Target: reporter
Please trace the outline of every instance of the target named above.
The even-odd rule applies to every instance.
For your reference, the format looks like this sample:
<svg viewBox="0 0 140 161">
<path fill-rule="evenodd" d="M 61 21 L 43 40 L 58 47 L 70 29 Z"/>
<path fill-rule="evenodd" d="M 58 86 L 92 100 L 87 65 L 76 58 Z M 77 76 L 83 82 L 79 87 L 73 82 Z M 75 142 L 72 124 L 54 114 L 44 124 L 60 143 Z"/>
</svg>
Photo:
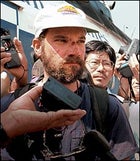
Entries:
<svg viewBox="0 0 140 161">
<path fill-rule="evenodd" d="M 4 73 L 5 77 L 1 77 L 1 82 L 2 82 L 1 89 L 1 97 L 5 95 L 9 92 L 11 92 L 13 91 L 19 87 L 24 86 L 26 84 L 27 84 L 28 79 L 27 78 L 28 73 L 27 66 L 28 66 L 26 56 L 24 53 L 24 52 L 21 41 L 20 41 L 15 37 L 13 40 L 15 46 L 19 57 L 21 62 L 21 66 L 9 69 L 4 67 L 5 63 L 9 62 L 11 59 L 11 53 L 7 52 L 5 52 L 5 48 L 3 47 L 1 47 L 0 56 L 1 54 L 0 62 L 1 60 L 1 76 L 2 76 Z M 11 82 L 11 85 L 9 82 L 7 85 L 7 81 Z M 13 78 L 11 81 L 12 76 L 13 76 Z M 7 89 L 6 91 L 3 89 Z M 13 75 L 11 76 L 9 75 Z"/>
<path fill-rule="evenodd" d="M 23 49 L 21 41 L 19 41 L 16 37 L 13 39 L 13 44 L 10 38 L 10 32 L 4 28 L 0 28 L 1 44 L 0 54 L 0 58 L 1 76 L 1 97 L 13 91 L 19 87 L 24 86 L 27 82 L 28 80 L 27 73 L 28 75 L 27 70 L 28 66 L 26 56 Z M 14 46 L 12 45 L 14 44 L 15 47 L 20 60 L 21 64 L 19 67 L 9 68 L 5 68 L 5 64 L 11 61 L 11 57 L 10 48 Z"/>
<path fill-rule="evenodd" d="M 124 63 L 125 63 L 124 57 L 125 59 L 125 54 L 121 55 L 117 58 L 115 67 L 115 71 L 114 73 L 116 77 L 117 77 L 120 82 L 119 88 L 118 91 L 118 95 L 124 98 L 124 100 L 133 101 L 139 101 L 139 96 L 138 96 L 139 91 L 134 91 L 140 88 L 133 88 L 134 84 L 139 84 L 139 75 L 140 71 L 138 59 L 137 60 L 136 54 L 132 54 L 130 57 L 129 61 L 128 62 L 130 68 L 133 74 L 132 76 L 128 78 L 121 75 L 121 74 L 117 69 Z M 130 93 L 133 91 L 134 94 Z M 131 88 L 132 86 L 132 90 Z"/>
<path fill-rule="evenodd" d="M 129 78 L 123 77 L 119 71 L 117 70 L 124 62 L 125 64 L 125 54 L 121 55 L 117 58 L 115 69 L 115 74 L 116 76 L 120 82 L 119 88 L 118 91 L 118 95 L 122 98 L 123 102 L 122 104 L 125 111 L 129 120 L 131 127 L 135 137 L 137 144 L 139 148 L 140 137 L 139 139 L 139 111 L 140 93 L 140 76 L 139 78 L 140 71 L 139 62 L 137 56 L 136 58 L 136 54 L 132 54 L 129 59 L 128 62 L 128 64 L 133 74 L 134 75 Z"/>
</svg>

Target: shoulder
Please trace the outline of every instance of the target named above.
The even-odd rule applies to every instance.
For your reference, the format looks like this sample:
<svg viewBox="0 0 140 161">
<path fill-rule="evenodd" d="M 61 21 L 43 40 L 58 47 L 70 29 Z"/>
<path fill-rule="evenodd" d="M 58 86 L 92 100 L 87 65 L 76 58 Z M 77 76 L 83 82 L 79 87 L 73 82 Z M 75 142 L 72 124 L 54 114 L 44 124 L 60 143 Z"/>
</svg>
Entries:
<svg viewBox="0 0 140 161">
<path fill-rule="evenodd" d="M 104 95 L 108 97 L 108 91 L 107 93 L 106 89 L 101 88 L 93 85 L 86 84 L 86 85 L 91 91 L 95 91 L 94 92 L 97 96 L 104 96 Z M 100 98 L 101 98 L 102 97 L 100 97 Z"/>
<path fill-rule="evenodd" d="M 112 95 L 109 94 L 109 114 L 112 115 L 116 116 L 120 115 L 124 115 L 125 112 L 122 105 L 120 101 L 116 96 Z"/>
<path fill-rule="evenodd" d="M 119 100 L 118 97 L 116 95 L 112 94 L 108 94 L 109 96 L 109 101 L 111 104 L 114 103 L 118 105 L 122 105 L 121 104 L 120 98 Z"/>
<path fill-rule="evenodd" d="M 10 93 L 9 93 L 1 98 L 1 113 L 5 111 L 7 109 L 8 109 L 9 106 L 14 100 L 22 95 L 28 91 L 36 85 L 35 83 L 30 83 L 26 85 L 15 90 L 14 92 Z"/>
<path fill-rule="evenodd" d="M 118 95 L 113 93 L 109 93 L 109 95 L 110 95 L 117 98 L 121 104 L 122 103 L 124 102 L 124 98 Z"/>
</svg>

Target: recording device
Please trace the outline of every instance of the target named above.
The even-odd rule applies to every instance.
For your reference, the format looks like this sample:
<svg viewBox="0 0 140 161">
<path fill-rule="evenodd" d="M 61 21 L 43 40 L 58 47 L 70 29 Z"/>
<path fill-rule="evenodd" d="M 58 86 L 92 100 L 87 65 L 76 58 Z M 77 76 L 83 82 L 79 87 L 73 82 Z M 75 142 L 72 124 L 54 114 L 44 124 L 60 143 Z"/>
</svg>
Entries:
<svg viewBox="0 0 140 161">
<path fill-rule="evenodd" d="M 55 79 L 53 77 L 49 77 L 48 79 L 43 86 L 43 89 L 41 97 L 41 102 L 43 107 L 42 111 L 46 112 L 49 111 L 56 111 L 62 109 L 77 109 L 81 103 L 82 100 L 81 97 L 76 94 L 68 89 Z M 60 131 L 55 129 L 49 129 L 46 134 L 46 138 L 51 138 L 47 140 L 46 144 L 49 150 L 49 153 L 51 150 L 51 154 L 48 155 L 48 149 L 47 152 L 44 156 L 47 154 L 50 158 L 58 158 L 62 155 L 58 155 L 58 154 L 61 150 L 61 141 L 63 137 L 62 130 L 61 128 Z"/>
<path fill-rule="evenodd" d="M 107 161 L 105 160 L 114 161 L 112 160 L 116 161 L 114 160 L 118 161 L 117 160 L 114 155 L 110 152 L 110 148 L 111 149 L 109 144 L 105 137 L 98 131 L 96 130 L 92 130 L 87 133 L 85 135 L 83 139 L 83 144 L 85 147 L 87 151 L 93 153 L 94 151 L 97 155 L 98 156 L 102 159 L 100 160 L 104 160 Z"/>
<path fill-rule="evenodd" d="M 64 86 L 62 84 L 52 77 L 49 77 L 45 84 L 43 85 L 43 89 L 42 93 L 41 100 L 43 107 L 47 109 L 49 111 L 56 111 L 62 109 L 77 109 L 81 103 L 82 99 L 82 98 Z"/>
<path fill-rule="evenodd" d="M 4 47 L 6 52 L 10 52 L 11 53 L 11 57 L 12 57 L 11 61 L 7 62 L 4 66 L 6 68 L 12 68 L 19 67 L 21 64 L 20 60 L 18 56 L 18 54 L 12 41 L 10 35 L 4 35 L 6 36 L 1 36 L 1 47 Z"/>
<path fill-rule="evenodd" d="M 123 76 L 127 78 L 132 77 L 133 75 L 133 74 L 128 64 L 128 61 L 131 55 L 135 53 L 139 62 L 140 62 L 139 52 L 140 54 L 139 47 L 139 40 L 137 39 L 133 39 L 130 45 L 128 46 L 121 46 L 119 50 L 120 55 L 121 54 L 126 53 L 126 62 L 123 64 L 121 66 L 118 70 L 122 75 Z"/>
</svg>

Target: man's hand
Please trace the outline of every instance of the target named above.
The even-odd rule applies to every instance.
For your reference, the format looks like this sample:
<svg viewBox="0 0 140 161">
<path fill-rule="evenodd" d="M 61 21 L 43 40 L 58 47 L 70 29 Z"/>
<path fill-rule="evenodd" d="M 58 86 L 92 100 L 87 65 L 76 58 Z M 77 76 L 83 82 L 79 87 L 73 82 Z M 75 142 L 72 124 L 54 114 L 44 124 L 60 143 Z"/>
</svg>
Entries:
<svg viewBox="0 0 140 161">
<path fill-rule="evenodd" d="M 18 53 L 19 59 L 20 57 L 21 65 L 21 66 L 14 68 L 9 68 L 11 69 L 4 68 L 4 64 L 10 61 L 11 59 L 11 53 L 5 52 L 3 47 L 1 47 L 1 72 L 5 70 L 7 72 L 13 75 L 14 76 L 11 86 L 11 90 L 15 90 L 17 88 L 26 84 L 28 79 L 28 67 L 26 55 L 25 56 L 24 52 L 21 41 L 20 41 L 16 38 L 14 38 L 13 41 L 14 44 Z"/>
<path fill-rule="evenodd" d="M 122 54 L 122 55 L 118 53 L 118 54 L 115 65 L 114 72 L 115 76 L 120 80 L 120 79 L 122 76 L 120 72 L 118 70 L 121 66 L 122 64 L 126 62 L 125 58 L 125 54 Z"/>
<path fill-rule="evenodd" d="M 133 77 L 136 78 L 136 79 L 139 83 L 140 79 L 140 74 L 139 76 L 140 72 L 140 65 L 137 59 L 136 54 L 132 54 L 132 56 L 130 58 L 128 62 L 130 67 L 133 74 Z"/>
<path fill-rule="evenodd" d="M 42 91 L 42 87 L 40 86 L 36 86 L 38 87 L 35 87 L 23 95 L 15 100 L 16 101 L 12 102 L 7 110 L 1 114 L 1 122 L 3 126 L 3 127 L 7 133 L 7 134 L 10 138 L 29 132 L 33 132 L 41 130 L 46 130 L 50 128 L 59 127 L 72 124 L 73 123 L 77 120 L 78 120 L 86 114 L 87 113 L 83 110 L 78 109 L 76 110 L 60 110 L 56 112 L 42 112 L 36 111 L 34 103 L 40 95 Z"/>
</svg>

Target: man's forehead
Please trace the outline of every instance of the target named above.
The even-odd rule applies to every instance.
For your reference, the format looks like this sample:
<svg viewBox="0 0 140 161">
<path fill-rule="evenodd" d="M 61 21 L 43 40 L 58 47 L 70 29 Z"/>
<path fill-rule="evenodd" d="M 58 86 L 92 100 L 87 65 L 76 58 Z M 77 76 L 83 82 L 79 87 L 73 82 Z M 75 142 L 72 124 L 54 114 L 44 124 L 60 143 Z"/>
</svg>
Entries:
<svg viewBox="0 0 140 161">
<path fill-rule="evenodd" d="M 88 53 L 90 54 L 87 55 L 87 60 L 94 59 L 98 59 L 101 60 L 99 59 L 105 60 L 110 59 L 108 54 L 106 52 L 102 51 L 103 52 L 96 51 L 92 51 Z"/>
<path fill-rule="evenodd" d="M 84 28 L 74 27 L 63 27 L 59 28 L 52 28 L 48 29 L 47 35 L 48 33 L 51 37 L 56 38 L 67 38 L 69 39 L 74 38 L 86 40 L 86 30 Z"/>
<path fill-rule="evenodd" d="M 108 53 L 107 53 L 104 51 L 90 51 L 88 55 L 91 57 L 99 58 L 102 57 L 108 57 Z"/>
<path fill-rule="evenodd" d="M 75 32 L 81 33 L 79 32 L 86 34 L 86 29 L 85 29 L 81 27 L 59 27 L 57 28 L 49 28 L 48 31 L 49 33 L 49 31 L 52 32 L 58 33 L 56 32 L 62 33 L 60 32 L 64 33 L 68 31 Z"/>
</svg>

